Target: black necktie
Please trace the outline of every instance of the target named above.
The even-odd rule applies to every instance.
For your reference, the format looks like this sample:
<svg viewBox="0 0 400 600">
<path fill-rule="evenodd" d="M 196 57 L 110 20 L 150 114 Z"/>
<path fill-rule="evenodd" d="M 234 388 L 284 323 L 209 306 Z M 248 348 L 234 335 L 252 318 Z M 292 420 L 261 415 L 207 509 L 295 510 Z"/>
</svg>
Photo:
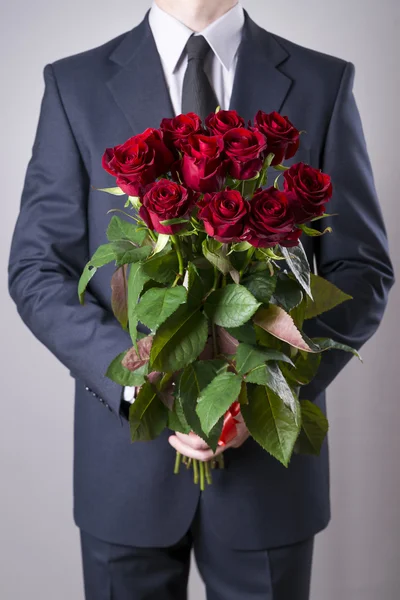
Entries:
<svg viewBox="0 0 400 600">
<path fill-rule="evenodd" d="M 196 36 L 192 35 L 187 42 L 186 47 L 188 59 L 188 63 L 184 78 L 182 92 L 182 113 L 194 112 L 200 116 L 202 120 L 209 114 L 215 111 L 218 105 L 218 101 L 216 95 L 204 70 L 204 62 L 207 54 L 211 49 L 206 39 L 200 35 Z"/>
</svg>

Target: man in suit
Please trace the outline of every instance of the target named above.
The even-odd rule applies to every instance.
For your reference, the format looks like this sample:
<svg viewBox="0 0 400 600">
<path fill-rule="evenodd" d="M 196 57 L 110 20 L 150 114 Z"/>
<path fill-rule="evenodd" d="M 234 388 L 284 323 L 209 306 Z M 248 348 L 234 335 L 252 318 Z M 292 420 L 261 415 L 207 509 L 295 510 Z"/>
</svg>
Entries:
<svg viewBox="0 0 400 600">
<path fill-rule="evenodd" d="M 102 268 L 90 282 L 84 308 L 78 302 L 77 283 L 85 263 L 105 238 L 109 210 L 116 203 L 93 188 L 113 186 L 113 179 L 100 167 L 103 151 L 150 127 L 158 127 L 162 118 L 204 107 L 217 100 L 223 109 L 234 108 L 248 121 L 259 109 L 284 113 L 304 134 L 295 162 L 304 161 L 331 174 L 335 191 L 331 203 L 333 235 L 304 239 L 306 254 L 319 273 L 355 298 L 309 323 L 309 335 L 330 337 L 359 348 L 373 335 L 381 320 L 394 279 L 385 231 L 353 90 L 354 64 L 300 46 L 258 27 L 234 0 L 157 0 L 138 27 L 99 47 L 45 66 L 45 88 L 38 128 L 27 173 L 9 260 L 9 291 L 24 322 L 69 370 L 75 381 L 74 456 L 74 519 L 81 532 L 86 600 L 184 600 L 192 546 L 210 600 L 304 600 L 308 599 L 314 536 L 330 521 L 328 447 L 325 442 L 320 457 L 295 455 L 286 470 L 242 430 L 240 441 L 225 451 L 226 470 L 214 471 L 213 484 L 201 494 L 188 470 L 173 476 L 174 449 L 206 461 L 211 451 L 197 438 L 166 431 L 153 442 L 130 444 L 126 408 L 131 393 L 103 375 L 112 359 L 132 344 L 128 333 L 122 330 L 112 313 L 110 299 L 111 264 Z M 317 378 L 301 393 L 325 410 L 325 390 L 349 359 L 349 355 L 336 351 L 324 354 Z"/>
</svg>

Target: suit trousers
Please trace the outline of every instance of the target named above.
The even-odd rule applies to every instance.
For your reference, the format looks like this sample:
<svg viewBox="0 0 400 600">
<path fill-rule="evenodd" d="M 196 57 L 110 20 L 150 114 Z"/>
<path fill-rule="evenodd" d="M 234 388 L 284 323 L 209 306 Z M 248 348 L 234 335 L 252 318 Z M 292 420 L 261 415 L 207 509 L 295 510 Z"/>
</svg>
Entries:
<svg viewBox="0 0 400 600">
<path fill-rule="evenodd" d="M 313 537 L 288 546 L 259 550 L 240 550 L 230 548 L 211 531 L 202 526 L 201 514 L 198 508 L 189 530 L 175 545 L 167 547 L 135 547 L 116 544 L 101 540 L 80 529 L 85 593 L 86 600 L 187 600 L 187 588 L 192 548 L 201 577 L 205 583 L 207 600 L 309 600 L 309 594 L 314 541 Z"/>
</svg>

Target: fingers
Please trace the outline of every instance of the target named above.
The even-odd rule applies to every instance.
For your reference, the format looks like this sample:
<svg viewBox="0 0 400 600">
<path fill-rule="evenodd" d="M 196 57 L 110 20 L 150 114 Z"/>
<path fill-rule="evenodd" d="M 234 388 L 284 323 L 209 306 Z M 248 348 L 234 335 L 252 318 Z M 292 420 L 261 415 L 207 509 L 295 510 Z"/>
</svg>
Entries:
<svg viewBox="0 0 400 600">
<path fill-rule="evenodd" d="M 213 458 L 214 454 L 212 450 L 207 446 L 205 447 L 208 449 L 199 449 L 184 443 L 177 434 L 169 437 L 168 440 L 171 446 L 176 450 L 183 455 L 193 459 L 205 462 Z"/>
<path fill-rule="evenodd" d="M 229 448 L 239 448 L 247 439 L 250 435 L 241 415 L 238 415 L 237 434 L 234 439 L 224 446 L 218 446 L 214 453 L 207 443 L 193 432 L 186 434 L 178 432 L 168 438 L 170 445 L 183 455 L 196 460 L 207 461 L 222 453 Z"/>
<path fill-rule="evenodd" d="M 197 435 L 193 431 L 188 434 L 184 434 L 176 431 L 175 435 L 186 445 L 196 450 L 206 450 L 210 448 L 207 443 Z"/>
</svg>

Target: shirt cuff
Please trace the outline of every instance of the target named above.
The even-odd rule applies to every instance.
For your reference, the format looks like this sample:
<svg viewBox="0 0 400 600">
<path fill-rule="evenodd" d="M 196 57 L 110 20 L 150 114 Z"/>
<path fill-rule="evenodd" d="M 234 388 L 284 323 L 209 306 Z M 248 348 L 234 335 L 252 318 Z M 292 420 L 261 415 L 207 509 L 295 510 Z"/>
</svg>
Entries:
<svg viewBox="0 0 400 600">
<path fill-rule="evenodd" d="M 136 387 L 134 386 L 126 386 L 124 387 L 123 396 L 124 400 L 129 401 L 127 402 L 133 403 L 136 397 Z"/>
</svg>

